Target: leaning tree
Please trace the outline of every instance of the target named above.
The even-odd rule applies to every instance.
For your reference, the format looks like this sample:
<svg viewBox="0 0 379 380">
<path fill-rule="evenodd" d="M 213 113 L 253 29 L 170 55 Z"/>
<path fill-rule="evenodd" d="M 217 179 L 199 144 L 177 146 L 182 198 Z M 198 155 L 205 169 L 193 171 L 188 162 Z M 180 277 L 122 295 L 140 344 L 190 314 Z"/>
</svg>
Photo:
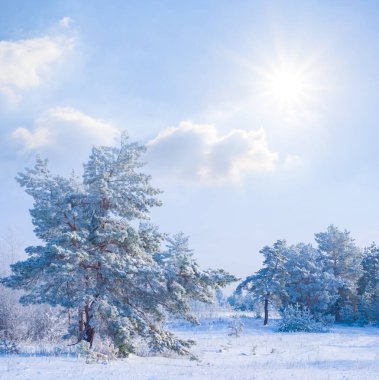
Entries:
<svg viewBox="0 0 379 380">
<path fill-rule="evenodd" d="M 214 289 L 234 281 L 235 277 L 221 270 L 201 270 L 193 257 L 186 238 L 182 235 L 169 238 L 148 222 L 150 208 L 162 205 L 158 197 L 160 191 L 151 186 L 149 176 L 139 171 L 141 164 L 140 158 L 145 149 L 143 145 L 129 142 L 125 136 L 119 147 L 94 147 L 83 172 L 82 179 L 74 175 L 69 178 L 53 175 L 48 168 L 47 161 L 37 157 L 35 165 L 18 174 L 17 181 L 35 201 L 30 211 L 35 233 L 42 245 L 27 247 L 28 259 L 12 265 L 13 274 L 0 281 L 10 288 L 25 290 L 20 300 L 24 304 L 45 303 L 67 309 L 72 314 L 68 337 L 76 337 L 77 342 L 86 341 L 92 346 L 95 335 L 110 339 L 118 350 L 120 356 L 124 356 L 133 351 L 133 343 L 137 336 L 147 341 L 152 349 L 157 351 L 172 350 L 179 354 L 188 354 L 192 342 L 180 339 L 164 328 L 163 322 L 168 315 L 176 315 L 191 321 L 197 321 L 190 311 L 189 303 L 192 299 L 210 303 Z M 167 241 L 167 249 L 163 248 Z"/>
</svg>

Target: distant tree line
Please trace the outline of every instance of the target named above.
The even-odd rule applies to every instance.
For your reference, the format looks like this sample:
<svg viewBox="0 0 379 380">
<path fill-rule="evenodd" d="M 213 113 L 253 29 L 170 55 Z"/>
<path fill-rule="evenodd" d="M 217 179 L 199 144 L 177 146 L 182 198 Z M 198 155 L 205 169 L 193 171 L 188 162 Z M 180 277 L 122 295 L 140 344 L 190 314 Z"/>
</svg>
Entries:
<svg viewBox="0 0 379 380">
<path fill-rule="evenodd" d="M 294 245 L 288 245 L 285 240 L 278 240 L 271 246 L 264 247 L 260 252 L 263 256 L 263 267 L 240 283 L 229 301 L 235 308 L 252 310 L 263 309 L 265 326 L 268 322 L 270 309 L 282 311 L 291 306 L 309 309 L 314 318 L 319 319 L 332 316 L 336 322 L 359 322 L 363 324 L 379 322 L 379 247 L 374 243 L 370 246 L 362 250 L 357 246 L 347 230 L 341 231 L 333 225 L 329 225 L 326 232 L 315 233 L 316 248 L 310 244 L 301 243 Z"/>
</svg>

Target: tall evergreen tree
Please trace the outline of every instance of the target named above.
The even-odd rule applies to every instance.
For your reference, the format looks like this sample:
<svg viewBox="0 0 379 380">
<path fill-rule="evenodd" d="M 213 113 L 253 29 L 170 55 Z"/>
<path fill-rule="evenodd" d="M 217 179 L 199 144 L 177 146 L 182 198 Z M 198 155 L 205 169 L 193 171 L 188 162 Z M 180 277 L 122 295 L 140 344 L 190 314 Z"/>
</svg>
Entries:
<svg viewBox="0 0 379 380">
<path fill-rule="evenodd" d="M 339 282 L 338 291 L 338 298 L 331 308 L 331 312 L 334 313 L 336 321 L 342 321 L 341 310 L 345 307 L 350 307 L 353 314 L 353 318 L 357 318 L 357 305 L 358 301 L 357 294 L 357 282 L 361 274 L 361 265 L 362 255 L 360 250 L 355 244 L 353 239 L 348 231 L 341 231 L 333 225 L 330 225 L 325 232 L 315 234 L 315 239 L 318 244 L 318 248 L 321 254 L 320 264 L 325 272 L 332 273 Z"/>
<path fill-rule="evenodd" d="M 286 255 L 287 259 L 285 265 L 288 273 L 286 285 L 285 286 L 288 297 L 287 301 L 289 305 L 297 305 L 303 308 L 307 308 L 314 315 L 321 315 L 327 312 L 330 306 L 336 302 L 338 295 L 338 286 L 339 282 L 335 279 L 334 274 L 324 270 L 320 264 L 321 252 L 313 247 L 309 244 L 300 243 L 296 245 L 288 248 Z"/>
<path fill-rule="evenodd" d="M 47 162 L 38 158 L 34 167 L 18 175 L 17 181 L 34 200 L 33 207 L 30 211 L 36 236 L 42 241 L 42 245 L 27 247 L 28 259 L 12 265 L 13 274 L 1 281 L 8 287 L 25 290 L 26 294 L 20 299 L 23 304 L 44 303 L 78 311 L 70 327 L 70 335 L 93 344 L 95 333 L 110 338 L 118 349 L 121 356 L 133 350 L 133 339 L 138 336 L 147 340 L 152 348 L 157 351 L 172 350 L 180 354 L 189 354 L 190 342 L 176 337 L 162 327 L 166 314 L 175 314 L 194 322 L 187 303 L 192 299 L 209 302 L 214 288 L 225 285 L 236 279 L 223 271 L 201 271 L 189 250 L 187 239 L 180 235 L 169 240 L 169 247 L 165 254 L 158 254 L 166 237 L 155 226 L 148 223 L 150 207 L 162 205 L 157 197 L 160 192 L 150 185 L 150 176 L 137 171 L 141 166 L 140 157 L 145 148 L 124 138 L 120 147 L 94 147 L 88 161 L 84 166 L 84 172 L 82 180 L 74 176 L 68 179 L 54 175 L 48 170 Z"/>
<path fill-rule="evenodd" d="M 379 323 L 379 248 L 374 242 L 372 245 L 364 250 L 362 265 L 362 275 L 358 282 L 359 307 L 360 321 L 367 323 Z"/>
<path fill-rule="evenodd" d="M 235 296 L 239 296 L 245 292 L 252 294 L 254 302 L 259 302 L 263 303 L 264 313 L 264 325 L 268 325 L 269 313 L 269 304 L 279 307 L 284 303 L 288 296 L 286 292 L 285 286 L 288 274 L 285 266 L 287 246 L 285 240 L 279 240 L 274 243 L 272 247 L 266 246 L 259 252 L 264 256 L 263 268 L 261 269 L 253 275 L 248 277 L 239 284 L 235 292 Z"/>
</svg>

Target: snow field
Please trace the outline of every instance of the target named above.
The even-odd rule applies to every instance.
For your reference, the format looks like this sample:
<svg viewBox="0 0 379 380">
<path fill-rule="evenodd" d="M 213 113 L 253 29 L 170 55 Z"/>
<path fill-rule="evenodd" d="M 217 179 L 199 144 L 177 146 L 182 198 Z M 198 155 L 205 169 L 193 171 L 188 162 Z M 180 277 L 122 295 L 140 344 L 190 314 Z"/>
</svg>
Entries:
<svg viewBox="0 0 379 380">
<path fill-rule="evenodd" d="M 197 344 L 193 349 L 199 358 L 199 362 L 177 357 L 141 357 L 133 355 L 127 359 L 114 361 L 107 364 L 86 364 L 83 358 L 59 356 L 39 356 L 13 355 L 0 357 L 0 380 L 22 379 L 27 380 L 71 379 L 102 380 L 148 380 L 201 379 L 205 380 L 260 379 L 287 380 L 285 379 L 321 380 L 373 380 L 378 378 L 379 368 L 379 332 L 377 328 L 368 327 L 364 328 L 343 326 L 336 327 L 329 333 L 275 333 L 273 326 L 263 328 L 262 321 L 244 318 L 245 328 L 239 338 L 228 336 L 227 320 L 206 320 L 199 326 L 190 327 L 184 324 L 172 325 L 173 330 L 181 337 L 196 340 Z"/>
</svg>

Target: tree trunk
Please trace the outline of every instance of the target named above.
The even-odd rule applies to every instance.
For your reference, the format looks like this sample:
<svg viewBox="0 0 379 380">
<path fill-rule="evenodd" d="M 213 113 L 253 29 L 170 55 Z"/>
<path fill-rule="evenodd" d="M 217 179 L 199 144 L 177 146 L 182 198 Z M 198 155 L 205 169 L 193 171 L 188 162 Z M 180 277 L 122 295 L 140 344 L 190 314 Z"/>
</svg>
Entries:
<svg viewBox="0 0 379 380">
<path fill-rule="evenodd" d="M 268 303 L 269 301 L 267 296 L 264 301 L 264 325 L 267 325 L 268 323 Z"/>
<path fill-rule="evenodd" d="M 91 326 L 90 322 L 92 318 L 92 311 L 90 306 L 86 305 L 85 308 L 85 312 L 86 320 L 84 324 L 84 332 L 83 339 L 89 343 L 90 344 L 90 348 L 92 348 L 93 343 L 95 334 L 95 330 L 94 327 Z"/>
<path fill-rule="evenodd" d="M 95 334 L 95 329 L 91 326 L 89 322 L 85 322 L 85 329 L 83 339 L 89 343 L 90 344 L 90 348 L 92 348 L 93 343 Z"/>
<path fill-rule="evenodd" d="M 352 299 L 353 318 L 353 321 L 357 321 L 359 317 L 358 314 L 358 300 L 356 296 L 353 296 Z"/>
<path fill-rule="evenodd" d="M 84 318 L 83 311 L 80 307 L 78 310 L 79 318 L 79 322 L 78 320 L 79 326 L 79 339 L 77 340 L 81 341 L 83 339 L 84 331 Z"/>
<path fill-rule="evenodd" d="M 339 290 L 339 299 L 335 302 L 334 306 L 334 310 L 335 320 L 336 322 L 340 322 L 341 318 L 341 311 L 342 305 L 341 307 L 343 300 L 342 302 L 342 297 L 341 290 Z"/>
<path fill-rule="evenodd" d="M 90 324 L 92 318 L 91 307 L 87 305 L 85 305 L 84 310 L 80 308 L 79 309 L 79 338 L 78 340 L 79 342 L 83 340 L 89 343 L 90 344 L 90 348 L 92 348 L 93 343 L 95 334 L 95 328 L 91 326 L 91 322 Z"/>
</svg>

